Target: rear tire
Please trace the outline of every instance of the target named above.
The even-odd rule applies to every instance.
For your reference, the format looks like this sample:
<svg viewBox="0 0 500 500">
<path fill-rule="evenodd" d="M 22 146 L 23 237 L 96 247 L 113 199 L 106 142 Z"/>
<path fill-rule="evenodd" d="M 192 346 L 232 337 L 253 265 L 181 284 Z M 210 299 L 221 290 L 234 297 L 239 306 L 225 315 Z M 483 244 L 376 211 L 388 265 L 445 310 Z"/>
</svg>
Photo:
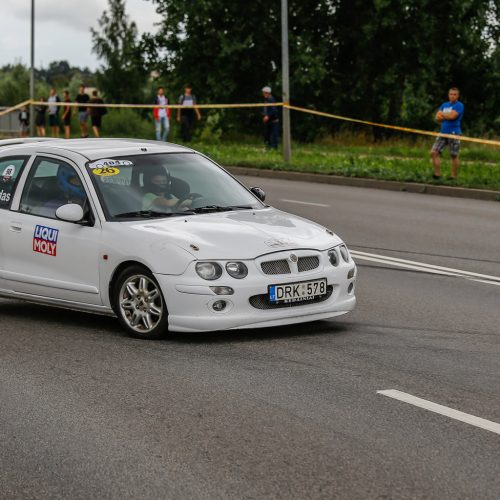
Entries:
<svg viewBox="0 0 500 500">
<path fill-rule="evenodd" d="M 134 337 L 142 339 L 158 339 L 164 336 L 168 330 L 168 314 L 166 304 L 160 287 L 153 275 L 147 268 L 138 265 L 129 267 L 120 273 L 113 288 L 113 296 L 114 308 L 121 324 L 128 334 Z"/>
</svg>

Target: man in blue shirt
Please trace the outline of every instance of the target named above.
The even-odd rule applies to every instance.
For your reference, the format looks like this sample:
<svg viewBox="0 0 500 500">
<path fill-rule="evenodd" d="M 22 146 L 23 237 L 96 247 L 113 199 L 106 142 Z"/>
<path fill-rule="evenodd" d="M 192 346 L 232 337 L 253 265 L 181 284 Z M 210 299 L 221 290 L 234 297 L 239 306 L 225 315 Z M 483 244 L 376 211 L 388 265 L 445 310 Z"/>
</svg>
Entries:
<svg viewBox="0 0 500 500">
<path fill-rule="evenodd" d="M 464 112 L 464 105 L 458 100 L 459 96 L 459 89 L 455 87 L 449 89 L 448 95 L 449 101 L 442 104 L 439 108 L 435 117 L 437 121 L 441 123 L 441 128 L 440 133 L 461 136 L 461 122 Z M 450 149 L 450 153 L 452 166 L 450 180 L 456 180 L 458 172 L 459 160 L 460 140 L 438 136 L 436 139 L 431 151 L 431 155 L 434 168 L 433 179 L 441 179 L 441 154 L 444 148 L 448 145 Z"/>
</svg>

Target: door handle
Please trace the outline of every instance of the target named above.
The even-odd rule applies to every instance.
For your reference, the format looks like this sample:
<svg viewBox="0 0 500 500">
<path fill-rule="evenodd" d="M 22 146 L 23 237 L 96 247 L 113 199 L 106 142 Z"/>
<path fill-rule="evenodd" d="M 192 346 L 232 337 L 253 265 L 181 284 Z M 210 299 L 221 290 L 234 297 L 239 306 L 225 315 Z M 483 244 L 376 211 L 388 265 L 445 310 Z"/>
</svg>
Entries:
<svg viewBox="0 0 500 500">
<path fill-rule="evenodd" d="M 10 231 L 17 232 L 21 232 L 22 228 L 22 223 L 11 222 L 9 227 Z"/>
</svg>

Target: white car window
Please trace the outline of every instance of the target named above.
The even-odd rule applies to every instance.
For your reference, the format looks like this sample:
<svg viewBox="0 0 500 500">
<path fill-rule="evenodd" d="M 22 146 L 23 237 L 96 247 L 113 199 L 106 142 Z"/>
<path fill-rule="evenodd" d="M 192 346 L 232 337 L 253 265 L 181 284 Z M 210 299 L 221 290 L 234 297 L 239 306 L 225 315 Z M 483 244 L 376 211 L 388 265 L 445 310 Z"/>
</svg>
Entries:
<svg viewBox="0 0 500 500">
<path fill-rule="evenodd" d="M 88 171 L 96 187 L 104 209 L 110 218 L 131 216 L 144 217 L 173 214 L 199 213 L 207 207 L 217 207 L 221 209 L 235 207 L 243 207 L 257 209 L 264 206 L 260 201 L 238 182 L 219 167 L 202 156 L 194 153 L 154 154 L 102 159 L 87 163 Z"/>
<path fill-rule="evenodd" d="M 22 157 L 12 157 L 0 159 L 0 209 L 9 209 L 13 196 L 16 184 L 20 174 L 22 171 L 27 161 L 28 157 L 24 156 Z"/>
<path fill-rule="evenodd" d="M 55 211 L 61 206 L 70 203 L 79 203 L 84 209 L 88 206 L 86 194 L 80 178 L 74 168 L 66 163 L 56 159 L 38 158 L 32 167 L 22 194 L 19 211 L 25 213 L 55 219 Z"/>
</svg>

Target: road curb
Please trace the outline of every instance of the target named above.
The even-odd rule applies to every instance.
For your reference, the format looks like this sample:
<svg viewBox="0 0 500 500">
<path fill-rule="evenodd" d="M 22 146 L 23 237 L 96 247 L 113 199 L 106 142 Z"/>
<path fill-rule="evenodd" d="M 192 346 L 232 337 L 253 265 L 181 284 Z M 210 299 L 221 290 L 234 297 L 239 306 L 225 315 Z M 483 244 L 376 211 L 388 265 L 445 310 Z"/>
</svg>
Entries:
<svg viewBox="0 0 500 500">
<path fill-rule="evenodd" d="M 444 186 L 428 184 L 391 181 L 363 178 L 347 177 L 321 174 L 273 170 L 247 167 L 230 166 L 225 168 L 234 175 L 244 175 L 268 178 L 307 182 L 379 189 L 445 196 L 491 201 L 500 201 L 500 191 Z"/>
</svg>

